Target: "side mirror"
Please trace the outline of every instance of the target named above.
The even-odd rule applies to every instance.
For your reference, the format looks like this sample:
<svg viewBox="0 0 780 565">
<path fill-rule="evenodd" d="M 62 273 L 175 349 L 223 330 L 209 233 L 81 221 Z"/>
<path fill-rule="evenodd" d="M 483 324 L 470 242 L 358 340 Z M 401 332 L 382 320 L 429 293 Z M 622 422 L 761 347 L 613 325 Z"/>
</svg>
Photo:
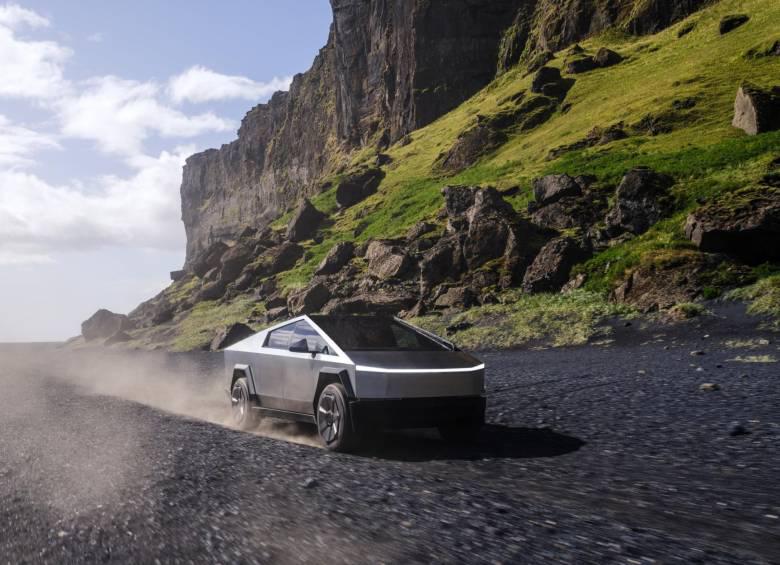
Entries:
<svg viewBox="0 0 780 565">
<path fill-rule="evenodd" d="M 293 343 L 289 346 L 289 352 L 302 353 L 309 353 L 308 342 L 304 339 L 303 339 Z"/>
</svg>

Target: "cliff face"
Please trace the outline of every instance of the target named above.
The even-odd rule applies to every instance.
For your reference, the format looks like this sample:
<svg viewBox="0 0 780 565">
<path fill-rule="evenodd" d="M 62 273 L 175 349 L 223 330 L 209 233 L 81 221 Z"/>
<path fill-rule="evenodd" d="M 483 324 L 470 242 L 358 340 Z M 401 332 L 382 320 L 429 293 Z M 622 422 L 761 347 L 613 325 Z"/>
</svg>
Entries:
<svg viewBox="0 0 780 565">
<path fill-rule="evenodd" d="M 443 115 L 487 84 L 497 73 L 526 57 L 558 48 L 617 24 L 634 33 L 654 32 L 698 7 L 704 0 L 563 0 L 404 0 L 331 0 L 334 18 L 328 41 L 308 71 L 296 76 L 288 93 L 276 93 L 268 103 L 256 106 L 245 116 L 235 142 L 190 157 L 185 166 L 181 190 L 183 219 L 187 237 L 186 268 L 213 241 L 234 241 L 246 226 L 261 228 L 302 198 L 316 193 L 323 177 L 340 169 L 351 150 L 368 145 L 382 148 Z"/>
</svg>

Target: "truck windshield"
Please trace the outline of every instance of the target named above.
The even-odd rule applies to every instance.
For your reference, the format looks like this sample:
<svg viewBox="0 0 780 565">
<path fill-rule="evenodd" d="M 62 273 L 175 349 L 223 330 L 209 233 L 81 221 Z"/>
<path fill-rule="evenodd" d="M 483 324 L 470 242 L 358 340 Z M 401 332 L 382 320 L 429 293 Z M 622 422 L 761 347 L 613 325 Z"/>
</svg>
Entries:
<svg viewBox="0 0 780 565">
<path fill-rule="evenodd" d="M 436 341 L 427 337 L 389 317 L 375 316 L 311 316 L 311 319 L 345 351 L 372 350 L 436 351 L 447 349 Z"/>
</svg>

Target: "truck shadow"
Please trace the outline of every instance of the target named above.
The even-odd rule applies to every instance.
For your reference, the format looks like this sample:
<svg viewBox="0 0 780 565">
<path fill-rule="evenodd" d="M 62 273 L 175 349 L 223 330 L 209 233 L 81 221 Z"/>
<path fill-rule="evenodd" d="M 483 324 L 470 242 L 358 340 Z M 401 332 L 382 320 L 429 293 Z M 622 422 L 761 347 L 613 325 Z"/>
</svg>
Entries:
<svg viewBox="0 0 780 565">
<path fill-rule="evenodd" d="M 576 437 L 562 434 L 546 428 L 522 428 L 491 424 L 485 426 L 478 439 L 471 444 L 455 444 L 443 441 L 434 430 L 417 430 L 379 434 L 366 438 L 363 447 L 356 453 L 360 456 L 399 461 L 416 462 L 439 460 L 518 459 L 555 457 L 576 451 L 585 445 L 584 441 Z"/>
</svg>

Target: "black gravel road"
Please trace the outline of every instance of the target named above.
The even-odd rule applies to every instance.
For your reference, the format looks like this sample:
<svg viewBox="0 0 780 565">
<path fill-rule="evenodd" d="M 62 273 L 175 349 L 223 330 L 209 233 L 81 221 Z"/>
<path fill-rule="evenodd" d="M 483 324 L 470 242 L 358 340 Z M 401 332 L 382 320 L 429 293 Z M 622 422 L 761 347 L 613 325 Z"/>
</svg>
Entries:
<svg viewBox="0 0 780 565">
<path fill-rule="evenodd" d="M 289 563 L 780 563 L 780 362 L 780 335 L 756 331 L 754 322 L 736 313 L 731 321 L 713 317 L 675 327 L 617 327 L 614 341 L 575 348 L 484 353 L 488 369 L 489 424 L 477 446 L 457 447 L 444 444 L 433 431 L 384 435 L 359 455 L 332 454 L 318 448 L 311 427 L 267 424 L 255 435 L 221 427 L 225 401 L 214 378 L 218 356 L 73 353 L 46 346 L 3 346 L 0 356 L 0 563 L 158 562 Z M 292 437 L 296 444 L 258 434 Z"/>
</svg>

